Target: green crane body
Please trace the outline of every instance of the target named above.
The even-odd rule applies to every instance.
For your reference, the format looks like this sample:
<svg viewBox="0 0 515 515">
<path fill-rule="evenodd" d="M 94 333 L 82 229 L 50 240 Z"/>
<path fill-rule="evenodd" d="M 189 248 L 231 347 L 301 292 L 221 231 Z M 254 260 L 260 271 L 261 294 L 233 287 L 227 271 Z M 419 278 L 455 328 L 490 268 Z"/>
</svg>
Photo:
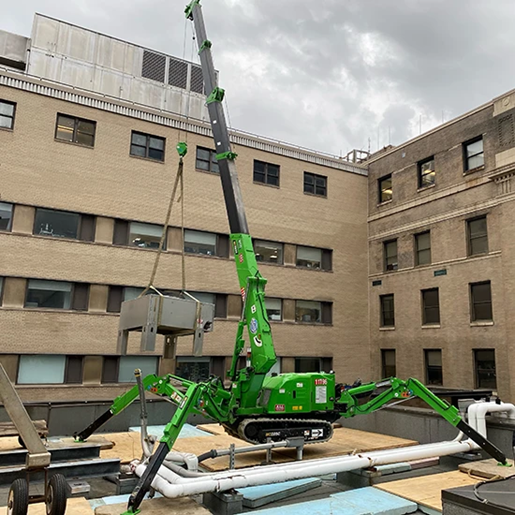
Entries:
<svg viewBox="0 0 515 515">
<path fill-rule="evenodd" d="M 238 325 L 232 361 L 228 376 L 232 386 L 226 390 L 222 378 L 212 377 L 206 381 L 196 383 L 170 374 L 165 376 L 149 375 L 143 379 L 143 386 L 148 392 L 165 397 L 177 405 L 174 416 L 166 426 L 158 447 L 130 498 L 125 515 L 139 513 L 139 507 L 167 453 L 171 450 L 188 416 L 193 413 L 202 414 L 222 424 L 229 433 L 253 443 L 284 440 L 289 437 L 303 436 L 307 444 L 330 440 L 333 431 L 331 423 L 340 418 L 348 418 L 373 412 L 393 401 L 419 397 L 450 423 L 469 436 L 501 464 L 507 464 L 503 453 L 472 428 L 461 418 L 457 409 L 435 395 L 416 379 L 389 378 L 376 382 L 352 385 L 337 384 L 333 372 L 268 374 L 277 360 L 265 304 L 265 280 L 259 272 L 251 238 L 248 229 L 235 167 L 236 154 L 231 150 L 229 135 L 222 106 L 225 91 L 218 86 L 211 54 L 212 43 L 207 39 L 199 0 L 193 0 L 186 8 L 186 17 L 194 20 L 206 91 L 211 91 L 206 102 L 210 117 L 231 233 L 231 240 L 243 303 L 242 315 Z M 83 431 L 75 436 L 78 441 L 84 441 L 99 427 L 129 406 L 140 395 L 137 384 L 114 401 L 110 409 Z M 238 369 L 240 355 L 245 348 L 245 327 L 248 338 L 247 366 Z M 186 155 L 187 145 L 180 143 L 176 148 L 181 159 Z"/>
</svg>

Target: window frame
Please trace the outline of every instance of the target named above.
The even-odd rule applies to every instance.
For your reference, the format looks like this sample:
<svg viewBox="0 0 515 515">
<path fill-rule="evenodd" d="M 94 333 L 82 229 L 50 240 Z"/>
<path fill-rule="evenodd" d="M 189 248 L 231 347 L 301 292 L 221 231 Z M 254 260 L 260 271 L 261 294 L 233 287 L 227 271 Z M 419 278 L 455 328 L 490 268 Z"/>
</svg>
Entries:
<svg viewBox="0 0 515 515">
<path fill-rule="evenodd" d="M 127 246 L 132 248 L 136 248 L 148 250 L 158 250 L 160 245 L 161 240 L 163 233 L 163 226 L 159 224 L 147 223 L 145 222 L 133 221 L 128 222 L 127 239 Z M 157 242 L 157 247 L 149 246 L 146 245 L 142 246 L 134 244 L 137 239 L 130 239 L 134 235 L 138 235 L 138 231 L 134 230 L 136 225 L 140 226 L 144 229 L 148 228 L 151 229 L 155 229 L 159 228 L 160 232 L 159 238 Z M 167 235 L 165 234 L 162 251 L 167 251 Z M 147 237 L 149 236 L 149 233 L 145 234 L 141 233 L 142 236 Z M 155 236 L 150 235 L 153 238 Z"/>
<path fill-rule="evenodd" d="M 417 163 L 418 187 L 418 189 L 425 189 L 434 186 L 436 183 L 436 173 L 435 160 L 434 155 L 422 160 Z M 433 161 L 433 167 L 428 174 L 427 171 L 423 171 L 421 167 Z M 433 179 L 431 183 L 424 184 L 424 178 L 432 173 L 433 175 Z"/>
<path fill-rule="evenodd" d="M 64 311 L 72 311 L 74 283 L 70 281 L 56 281 L 48 279 L 32 279 L 28 278 L 26 282 L 24 304 L 24 309 L 33 310 L 41 310 Z M 70 285 L 69 296 L 69 308 L 61 307 L 57 308 L 53 307 L 31 306 L 27 306 L 28 299 L 30 287 L 30 280 L 49 282 L 55 283 L 54 282 L 62 283 Z M 52 291 L 51 289 L 46 291 Z M 54 291 L 60 291 L 59 289 Z M 66 290 L 60 290 L 63 291 L 68 291 Z"/>
<path fill-rule="evenodd" d="M 425 380 L 425 384 L 433 386 L 443 386 L 443 356 L 442 349 L 424 349 L 424 358 Z M 429 353 L 439 353 L 440 359 L 440 365 L 429 365 Z M 430 382 L 429 378 L 430 374 L 430 368 L 433 372 L 438 370 L 441 378 L 440 382 Z"/>
<path fill-rule="evenodd" d="M 381 366 L 382 378 L 396 377 L 396 349 L 381 349 Z M 387 353 L 393 353 L 393 359 L 394 365 L 386 365 L 386 357 Z M 387 374 L 386 370 L 389 367 L 393 367 L 393 374 Z"/>
<path fill-rule="evenodd" d="M 485 167 L 484 156 L 484 139 L 482 134 L 478 136 L 467 141 L 462 144 L 464 174 L 473 173 L 471 172 L 477 171 Z M 479 141 L 482 141 L 482 151 L 471 156 L 468 156 L 467 147 Z M 469 168 L 469 160 L 477 156 L 482 154 L 483 158 L 483 164 L 473 168 Z"/>
<path fill-rule="evenodd" d="M 377 203 L 381 204 L 392 201 L 393 199 L 393 175 L 390 173 L 379 178 L 378 181 L 378 198 L 379 202 Z M 386 189 L 382 186 L 385 181 L 388 181 L 386 180 L 390 180 L 390 189 L 392 190 L 390 194 L 390 198 L 383 199 L 383 195 Z"/>
<path fill-rule="evenodd" d="M 0 204 L 8 205 L 11 207 L 10 212 L 10 216 L 8 224 L 6 229 L 0 229 L 0 233 L 3 232 L 12 232 L 12 227 L 14 215 L 15 208 L 15 204 L 14 204 L 10 202 L 6 202 L 0 201 Z"/>
<path fill-rule="evenodd" d="M 496 390 L 497 388 L 497 364 L 496 353 L 494 348 L 482 348 L 478 349 L 473 349 L 474 378 L 475 388 L 482 388 Z M 481 386 L 480 381 L 480 372 L 485 371 L 492 370 L 492 369 L 479 369 L 478 364 L 478 353 L 488 351 L 493 352 L 493 360 L 494 366 L 493 370 L 495 376 L 495 387 Z M 482 360 L 483 363 L 486 360 Z M 491 359 L 487 361 L 492 361 Z"/>
<path fill-rule="evenodd" d="M 429 265 L 432 263 L 431 246 L 431 231 L 427 230 L 419 233 L 414 234 L 415 250 L 415 267 Z M 420 237 L 424 236 L 427 234 L 429 238 L 429 246 L 426 248 L 420 248 L 419 243 Z M 420 254 L 425 251 L 429 251 L 429 261 L 426 263 L 420 263 Z"/>
<path fill-rule="evenodd" d="M 184 229 L 183 243 L 184 253 L 188 255 L 204 256 L 213 257 L 219 257 L 219 250 L 220 244 L 219 239 L 219 235 L 216 233 L 208 231 L 204 231 L 192 229 Z M 213 235 L 215 237 L 214 250 L 212 254 L 200 252 L 191 252 L 186 250 L 186 242 L 187 244 L 186 235 L 188 233 L 197 233 Z M 201 245 L 201 244 L 194 242 L 189 242 L 197 245 Z"/>
<path fill-rule="evenodd" d="M 0 126 L 0 129 L 10 131 L 14 131 L 15 120 L 16 116 L 17 107 L 17 103 L 15 102 L 3 99 L 0 99 L 0 104 L 4 104 L 9 105 L 13 107 L 13 112 L 12 116 L 4 115 L 0 115 L 0 116 L 11 119 L 11 125 L 10 127 L 6 127 Z"/>
<path fill-rule="evenodd" d="M 491 281 L 489 280 L 487 281 L 482 281 L 473 283 L 469 283 L 470 312 L 470 321 L 472 324 L 477 323 L 493 323 L 493 303 Z M 474 287 L 481 286 L 484 285 L 489 285 L 489 289 L 490 297 L 489 301 L 483 301 L 479 302 L 475 301 L 474 296 Z M 477 318 L 476 309 L 476 304 L 487 304 L 490 303 L 490 318 Z"/>
<path fill-rule="evenodd" d="M 80 240 L 81 228 L 81 214 L 69 211 L 52 209 L 39 207 L 35 207 L 33 228 L 32 235 L 48 238 L 55 238 L 61 240 Z M 36 233 L 37 227 L 37 222 L 38 212 L 48 212 L 57 214 L 72 215 L 77 216 L 76 237 L 57 236 L 46 234 Z"/>
<path fill-rule="evenodd" d="M 395 302 L 393 293 L 388 293 L 390 294 L 385 294 L 379 295 L 380 305 L 380 328 L 395 328 Z M 391 318 L 392 324 L 385 324 L 386 319 L 385 314 L 386 312 L 384 308 L 384 304 L 387 299 L 389 300 L 391 297 L 392 309 L 387 313 L 391 313 Z"/>
<path fill-rule="evenodd" d="M 302 245 L 296 245 L 295 252 L 295 265 L 297 268 L 313 270 L 323 270 L 323 265 L 324 249 L 321 248 Z M 299 253 L 299 249 L 304 249 L 320 251 L 320 257 L 319 266 L 311 266 L 307 264 L 299 264 L 299 260 L 307 262 L 315 263 L 317 262 L 313 260 L 303 259 L 299 259 L 298 255 Z"/>
<path fill-rule="evenodd" d="M 253 183 L 278 188 L 280 188 L 280 165 L 259 160 L 254 159 L 253 164 Z M 269 166 L 277 167 L 277 184 L 272 184 L 268 182 L 269 172 Z M 256 172 L 255 168 L 257 162 L 264 165 L 264 181 L 256 180 Z M 271 175 L 270 177 L 275 177 Z"/>
<path fill-rule="evenodd" d="M 131 133 L 129 153 L 130 157 L 134 157 L 151 161 L 156 162 L 165 163 L 166 155 L 166 137 L 155 135 L 134 130 L 132 130 Z M 162 159 L 158 159 L 154 157 L 150 157 L 149 153 L 150 149 L 150 141 L 151 137 L 163 141 Z M 133 136 L 136 135 L 142 136 L 146 138 L 145 151 L 145 156 L 138 155 L 133 153 L 132 150 L 133 145 L 140 148 L 143 148 L 143 146 L 138 144 L 133 144 Z"/>
<path fill-rule="evenodd" d="M 484 256 L 489 253 L 488 228 L 488 215 L 481 215 L 466 220 L 467 244 L 467 257 Z M 471 225 L 472 223 L 484 219 L 486 228 L 484 234 L 477 235 L 472 238 Z M 473 240 L 478 240 L 485 237 L 486 243 L 486 252 L 480 252 L 472 253 L 472 244 Z"/>
<path fill-rule="evenodd" d="M 439 287 L 423 289 L 421 291 L 422 324 L 424 326 L 439 326 L 441 321 L 440 310 Z M 437 292 L 436 293 L 436 297 L 437 303 L 434 305 L 427 305 L 426 300 L 426 294 Z M 427 312 L 432 309 L 436 309 L 438 316 L 437 315 L 438 321 L 428 321 L 428 317 Z"/>
<path fill-rule="evenodd" d="M 96 139 L 96 135 L 97 123 L 96 121 L 83 118 L 59 112 L 57 113 L 54 137 L 56 141 L 77 145 L 82 147 L 91 148 L 95 148 Z M 63 138 L 58 137 L 59 118 L 60 116 L 75 120 L 74 121 L 73 136 L 72 141 L 67 140 Z M 93 140 L 91 145 L 79 142 L 77 139 L 78 125 L 81 122 L 85 122 L 93 124 L 94 128 L 92 136 Z"/>
<path fill-rule="evenodd" d="M 217 153 L 216 151 L 206 147 L 198 146 L 196 148 L 195 163 L 195 167 L 196 171 L 213 174 L 218 175 L 220 174 L 220 170 L 217 171 L 213 170 L 213 164 L 219 165 L 218 161 L 215 161 Z M 210 153 L 210 158 L 208 162 L 204 159 L 199 159 L 198 154 L 199 149 Z M 197 164 L 198 161 L 209 163 L 209 169 L 207 170 L 198 167 Z"/>
<path fill-rule="evenodd" d="M 307 195 L 325 198 L 329 197 L 328 196 L 328 177 L 323 175 L 313 173 L 304 171 L 303 189 L 303 193 Z M 317 187 L 318 187 L 316 183 L 317 179 L 322 179 L 326 182 L 323 188 L 324 193 L 317 193 Z M 309 177 L 313 180 L 313 184 L 307 186 L 313 186 L 313 192 L 306 191 L 306 178 Z"/>
<path fill-rule="evenodd" d="M 272 297 L 265 297 L 264 301 L 265 303 L 265 309 L 269 322 L 281 322 L 284 320 L 283 315 L 283 300 L 282 298 Z M 271 318 L 268 312 L 269 310 L 267 306 L 266 305 L 267 300 L 270 301 L 278 301 L 280 306 L 279 309 L 280 313 L 279 315 L 280 319 L 275 319 Z M 270 310 L 274 309 L 276 308 L 272 308 Z"/>
<path fill-rule="evenodd" d="M 284 265 L 284 244 L 280 242 L 276 242 L 271 240 L 266 240 L 255 238 L 253 241 L 253 246 L 254 252 L 256 256 L 256 261 L 259 263 L 280 265 Z M 258 245 L 259 242 L 261 247 L 266 247 L 266 245 L 275 246 L 277 247 L 279 257 L 276 261 L 270 260 L 257 259 L 259 255 L 260 256 L 263 254 L 259 254 L 256 249 Z"/>
<path fill-rule="evenodd" d="M 399 267 L 398 252 L 398 238 L 383 241 L 383 268 L 384 272 L 390 272 L 397 271 Z M 396 262 L 389 265 L 388 261 L 389 255 L 388 257 L 387 249 L 388 245 L 392 244 L 395 243 L 396 252 L 395 254 Z M 393 268 L 388 268 L 390 266 Z"/>
</svg>

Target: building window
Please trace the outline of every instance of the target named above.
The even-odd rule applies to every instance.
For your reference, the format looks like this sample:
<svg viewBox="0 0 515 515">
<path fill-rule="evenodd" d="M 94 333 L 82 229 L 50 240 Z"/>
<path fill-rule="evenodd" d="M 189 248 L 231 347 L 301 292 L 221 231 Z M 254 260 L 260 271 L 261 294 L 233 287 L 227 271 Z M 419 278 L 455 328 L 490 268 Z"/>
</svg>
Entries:
<svg viewBox="0 0 515 515">
<path fill-rule="evenodd" d="M 257 262 L 262 262 L 278 264 L 283 264 L 283 244 L 269 241 L 261 240 L 254 240 L 253 244 Z"/>
<path fill-rule="evenodd" d="M 322 369 L 322 358 L 311 358 L 305 357 L 307 358 L 295 358 L 295 373 L 299 373 L 320 372 Z"/>
<path fill-rule="evenodd" d="M 495 349 L 485 349 L 483 350 L 475 350 L 474 353 L 475 370 L 476 380 L 476 388 L 497 389 L 496 376 Z"/>
<path fill-rule="evenodd" d="M 392 199 L 392 175 L 390 174 L 383 177 L 378 180 L 379 192 L 379 203 L 383 203 Z"/>
<path fill-rule="evenodd" d="M 180 377 L 195 382 L 199 382 L 207 380 L 210 375 L 210 357 L 177 357 L 176 371 L 175 374 Z"/>
<path fill-rule="evenodd" d="M 71 302 L 73 285 L 69 282 L 30 279 L 28 282 L 26 299 L 25 304 L 25 308 L 40 308 L 63 309 L 71 309 Z"/>
<path fill-rule="evenodd" d="M 200 147 L 197 147 L 196 154 L 196 169 L 199 170 L 215 173 L 219 173 L 219 167 L 218 162 L 216 158 L 216 152 L 212 150 Z"/>
<path fill-rule="evenodd" d="M 102 374 L 101 383 L 118 383 L 119 356 L 104 356 L 103 361 Z"/>
<path fill-rule="evenodd" d="M 83 356 L 45 355 L 21 355 L 19 361 L 17 383 L 20 384 L 82 384 L 83 380 Z"/>
<path fill-rule="evenodd" d="M 443 385 L 442 353 L 441 349 L 436 350 L 430 349 L 432 350 L 424 350 L 425 359 L 426 377 L 426 385 Z"/>
<path fill-rule="evenodd" d="M 398 268 L 397 244 L 397 240 L 390 240 L 392 241 L 387 241 L 383 243 L 384 259 L 384 267 L 385 271 L 390 271 L 397 270 Z"/>
<path fill-rule="evenodd" d="M 95 217 L 90 215 L 81 215 L 74 213 L 37 208 L 35 216 L 34 231 L 32 232 L 36 235 L 46 236 L 59 238 L 78 239 L 85 241 L 93 241 L 95 230 Z"/>
<path fill-rule="evenodd" d="M 280 167 L 277 165 L 254 160 L 254 169 L 253 178 L 254 182 L 266 184 L 275 186 L 279 186 L 279 177 Z"/>
<path fill-rule="evenodd" d="M 488 253 L 487 217 L 484 216 L 467 221 L 468 241 L 468 248 L 469 256 L 479 255 Z"/>
<path fill-rule="evenodd" d="M 322 249 L 311 247 L 297 246 L 296 257 L 296 266 L 314 269 L 331 270 L 332 268 L 332 251 L 328 249 Z"/>
<path fill-rule="evenodd" d="M 217 245 L 217 235 L 213 233 L 190 230 L 184 230 L 184 251 L 188 253 L 208 255 L 216 255 Z"/>
<path fill-rule="evenodd" d="M 81 145 L 93 147 L 94 145 L 96 126 L 96 122 L 66 115 L 58 114 L 56 127 L 55 138 L 58 140 L 79 144 Z"/>
<path fill-rule="evenodd" d="M 491 288 L 490 280 L 485 282 L 470 284 L 471 306 L 471 321 L 493 321 L 492 309 Z"/>
<path fill-rule="evenodd" d="M 484 166 L 483 140 L 481 136 L 464 144 L 464 156 L 465 172 L 473 170 L 480 167 Z"/>
<path fill-rule="evenodd" d="M 16 104 L 5 100 L 0 100 L 0 128 L 14 129 L 15 110 Z"/>
<path fill-rule="evenodd" d="M 317 323 L 332 324 L 332 303 L 326 302 L 297 300 L 295 308 L 295 318 L 296 322 L 305 323 Z"/>
<path fill-rule="evenodd" d="M 282 300 L 275 298 L 265 298 L 265 304 L 268 317 L 269 321 L 282 321 Z"/>
<path fill-rule="evenodd" d="M 436 324 L 440 324 L 439 297 L 439 291 L 437 287 L 432 289 L 422 290 L 422 321 L 424 325 Z"/>
<path fill-rule="evenodd" d="M 129 245 L 143 248 L 158 249 L 163 232 L 163 226 L 134 222 L 129 223 Z M 166 249 L 166 240 L 163 245 L 163 249 Z"/>
<path fill-rule="evenodd" d="M 388 294 L 380 296 L 381 321 L 381 327 L 395 327 L 394 306 L 394 294 Z"/>
<path fill-rule="evenodd" d="M 426 231 L 415 235 L 415 241 L 416 253 L 415 262 L 416 266 L 425 265 L 431 263 L 431 244 L 430 231 Z"/>
<path fill-rule="evenodd" d="M 214 314 L 215 318 L 227 318 L 227 296 L 226 294 L 199 292 L 194 292 L 190 294 L 201 302 L 209 304 L 213 304 L 215 309 Z"/>
<path fill-rule="evenodd" d="M 432 157 L 418 163 L 418 188 L 424 188 L 435 184 L 435 170 L 434 157 Z"/>
<path fill-rule="evenodd" d="M 144 289 L 145 288 L 139 287 L 123 287 L 123 300 L 124 302 L 130 300 L 136 299 L 137 298 L 143 293 Z M 148 293 L 152 293 L 151 289 Z"/>
<path fill-rule="evenodd" d="M 0 277 L 0 306 L 2 305 L 3 297 L 3 290 L 4 278 L 2 277 Z"/>
<path fill-rule="evenodd" d="M 119 360 L 119 364 L 118 383 L 136 383 L 134 372 L 136 368 L 141 369 L 142 377 L 152 374 L 157 374 L 158 370 L 159 358 L 156 356 L 143 356 L 140 355 L 136 356 L 121 356 Z"/>
<path fill-rule="evenodd" d="M 312 194 L 314 195 L 326 197 L 327 195 L 327 177 L 325 176 L 314 174 L 315 173 L 304 172 L 304 193 Z"/>
<path fill-rule="evenodd" d="M 382 377 L 385 378 L 396 377 L 396 351 L 393 349 L 381 349 L 382 369 Z"/>
<path fill-rule="evenodd" d="M 131 137 L 131 144 L 130 155 L 151 159 L 158 161 L 164 161 L 165 139 L 160 137 L 133 131 Z"/>
<path fill-rule="evenodd" d="M 0 202 L 0 230 L 5 231 L 10 231 L 12 226 L 13 205 L 12 204 Z"/>
</svg>

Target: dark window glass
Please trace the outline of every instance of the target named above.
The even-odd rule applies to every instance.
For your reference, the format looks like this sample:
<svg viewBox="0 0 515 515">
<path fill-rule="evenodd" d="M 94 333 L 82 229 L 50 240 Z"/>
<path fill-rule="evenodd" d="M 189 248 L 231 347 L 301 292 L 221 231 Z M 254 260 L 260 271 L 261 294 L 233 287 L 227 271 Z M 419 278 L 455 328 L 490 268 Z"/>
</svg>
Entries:
<svg viewBox="0 0 515 515">
<path fill-rule="evenodd" d="M 177 358 L 176 371 L 176 375 L 182 378 L 195 382 L 205 381 L 209 378 L 210 372 L 210 361 L 209 357 L 198 358 L 190 357 L 192 358 L 182 357 Z"/>
<path fill-rule="evenodd" d="M 66 282 L 42 280 L 32 279 L 28 281 L 25 308 L 40 308 L 67 309 L 71 309 L 72 287 L 72 283 Z"/>
<path fill-rule="evenodd" d="M 88 311 L 89 297 L 89 284 L 79 283 L 75 283 L 73 288 L 72 303 L 72 309 L 77 310 L 84 311 Z"/>
<path fill-rule="evenodd" d="M 322 323 L 322 303 L 315 301 L 307 301 L 297 300 L 295 308 L 296 309 L 295 316 L 296 322 L 311 323 Z"/>
<path fill-rule="evenodd" d="M 479 388 L 497 389 L 496 376 L 495 349 L 485 349 L 483 350 L 475 350 L 474 353 L 476 380 L 476 387 Z"/>
<path fill-rule="evenodd" d="M 471 304 L 471 321 L 489 321 L 493 320 L 492 310 L 491 289 L 491 285 L 490 280 L 486 282 L 476 283 L 470 284 Z"/>
<path fill-rule="evenodd" d="M 14 129 L 15 108 L 16 104 L 5 100 L 0 100 L 0 128 Z"/>
<path fill-rule="evenodd" d="M 189 230 L 184 230 L 184 251 L 188 253 L 210 255 L 216 255 L 216 251 L 217 235 L 213 233 Z"/>
<path fill-rule="evenodd" d="M 115 356 L 104 356 L 103 362 L 102 373 L 102 383 L 118 383 L 119 365 L 119 357 Z"/>
<path fill-rule="evenodd" d="M 309 268 L 316 269 L 320 269 L 322 265 L 322 249 L 315 248 L 311 247 L 297 246 L 296 261 L 296 266 Z"/>
<path fill-rule="evenodd" d="M 391 174 L 378 179 L 379 193 L 379 203 L 381 203 L 392 199 L 393 192 L 392 187 L 392 176 Z"/>
<path fill-rule="evenodd" d="M 142 133 L 134 132 L 133 130 L 131 138 L 131 145 L 130 154 L 135 156 L 148 158 L 159 161 L 164 161 L 165 139 L 160 137 Z"/>
<path fill-rule="evenodd" d="M 82 384 L 83 380 L 83 356 L 67 356 L 65 370 L 64 384 Z"/>
<path fill-rule="evenodd" d="M 328 302 L 322 302 L 322 323 L 327 324 L 332 324 L 332 303 Z"/>
<path fill-rule="evenodd" d="M 217 235 L 216 246 L 216 250 L 217 256 L 222 257 L 228 258 L 229 257 L 230 245 L 229 236 L 224 234 L 219 234 Z"/>
<path fill-rule="evenodd" d="M 328 177 L 307 172 L 304 172 L 304 192 L 307 193 L 325 197 L 327 196 L 327 178 Z"/>
<path fill-rule="evenodd" d="M 278 165 L 276 165 L 254 160 L 254 182 L 257 182 L 261 183 L 275 186 L 279 186 L 279 173 L 280 169 Z"/>
<path fill-rule="evenodd" d="M 394 306 L 394 294 L 388 294 L 380 296 L 381 320 L 381 327 L 395 327 Z"/>
<path fill-rule="evenodd" d="M 320 372 L 322 369 L 322 363 L 320 358 L 295 358 L 295 372 L 297 373 Z"/>
<path fill-rule="evenodd" d="M 282 321 L 282 299 L 272 298 L 265 298 L 265 302 L 268 319 L 271 321 Z"/>
<path fill-rule="evenodd" d="M 398 269 L 397 244 L 397 240 L 393 240 L 384 242 L 383 246 L 384 254 L 384 263 L 385 271 L 390 271 Z"/>
<path fill-rule="evenodd" d="M 483 141 L 482 137 L 480 137 L 464 144 L 465 170 L 466 171 L 472 170 L 485 165 L 484 164 Z"/>
<path fill-rule="evenodd" d="M 418 164 L 418 188 L 424 188 L 433 185 L 435 182 L 435 167 L 434 158 L 432 157 L 419 163 Z"/>
<path fill-rule="evenodd" d="M 83 241 L 94 241 L 95 237 L 96 217 L 91 215 L 81 215 L 79 234 L 79 238 Z"/>
<path fill-rule="evenodd" d="M 382 378 L 396 377 L 396 351 L 393 349 L 381 349 L 382 367 Z"/>
<path fill-rule="evenodd" d="M 253 244 L 257 262 L 263 262 L 279 264 L 283 264 L 283 244 L 262 240 L 254 240 Z"/>
<path fill-rule="evenodd" d="M 38 208 L 36 211 L 34 229 L 34 234 L 39 235 L 61 238 L 77 239 L 79 230 L 80 216 L 79 214 L 62 211 L 56 211 Z"/>
<path fill-rule="evenodd" d="M 2 277 L 0 277 L 0 306 L 2 306 L 3 298 L 3 294 L 4 278 Z"/>
<path fill-rule="evenodd" d="M 423 324 L 440 324 L 439 298 L 439 292 L 438 288 L 422 290 L 422 310 Z"/>
<path fill-rule="evenodd" d="M 219 173 L 219 167 L 218 162 L 216 158 L 216 153 L 215 151 L 200 147 L 197 147 L 196 156 L 196 169 L 215 173 Z"/>
<path fill-rule="evenodd" d="M 430 233 L 431 232 L 428 231 L 415 235 L 416 256 L 415 263 L 417 266 L 422 265 L 431 264 L 431 244 Z"/>
<path fill-rule="evenodd" d="M 12 204 L 0 202 L 0 230 L 6 231 L 10 231 L 12 224 L 13 206 Z"/>
<path fill-rule="evenodd" d="M 127 245 L 129 236 L 129 223 L 124 220 L 120 220 L 116 219 L 115 222 L 113 236 L 113 245 Z"/>
<path fill-rule="evenodd" d="M 443 385 L 442 350 L 436 350 L 430 349 L 432 350 L 424 350 L 425 357 L 426 373 L 426 384 L 431 385 Z"/>
<path fill-rule="evenodd" d="M 158 225 L 148 224 L 136 222 L 129 223 L 129 245 L 144 248 L 158 249 L 159 247 L 163 231 L 163 227 Z M 163 249 L 166 249 L 166 240 L 163 245 Z"/>
<path fill-rule="evenodd" d="M 114 313 L 119 313 L 121 309 L 121 305 L 123 296 L 123 286 L 109 286 L 107 308 L 107 312 Z"/>
<path fill-rule="evenodd" d="M 96 126 L 96 122 L 66 115 L 58 114 L 57 119 L 55 138 L 59 140 L 70 142 L 93 147 L 95 138 Z"/>
<path fill-rule="evenodd" d="M 487 217 L 482 217 L 467 221 L 469 244 L 469 256 L 488 253 Z"/>
</svg>

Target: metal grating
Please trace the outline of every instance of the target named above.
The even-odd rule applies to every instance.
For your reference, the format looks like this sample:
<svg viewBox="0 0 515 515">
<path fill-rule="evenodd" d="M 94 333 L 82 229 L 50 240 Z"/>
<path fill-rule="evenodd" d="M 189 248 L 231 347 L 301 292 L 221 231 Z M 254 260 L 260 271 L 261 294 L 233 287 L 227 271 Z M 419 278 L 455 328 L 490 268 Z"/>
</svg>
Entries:
<svg viewBox="0 0 515 515">
<path fill-rule="evenodd" d="M 501 147 L 508 146 L 512 146 L 515 142 L 515 135 L 513 119 L 513 114 L 508 114 L 498 119 L 498 132 L 499 144 Z"/>
<path fill-rule="evenodd" d="M 204 84 L 202 75 L 202 71 L 201 67 L 196 65 L 191 65 L 191 70 L 190 91 L 202 94 L 204 93 Z"/>
<path fill-rule="evenodd" d="M 173 58 L 170 58 L 169 68 L 168 83 L 170 85 L 184 89 L 186 89 L 187 85 L 188 63 L 183 61 L 178 60 Z"/>
<path fill-rule="evenodd" d="M 146 50 L 144 50 L 143 56 L 142 73 L 142 77 L 154 80 L 159 82 L 164 83 L 165 79 L 166 56 L 159 54 Z"/>
</svg>

